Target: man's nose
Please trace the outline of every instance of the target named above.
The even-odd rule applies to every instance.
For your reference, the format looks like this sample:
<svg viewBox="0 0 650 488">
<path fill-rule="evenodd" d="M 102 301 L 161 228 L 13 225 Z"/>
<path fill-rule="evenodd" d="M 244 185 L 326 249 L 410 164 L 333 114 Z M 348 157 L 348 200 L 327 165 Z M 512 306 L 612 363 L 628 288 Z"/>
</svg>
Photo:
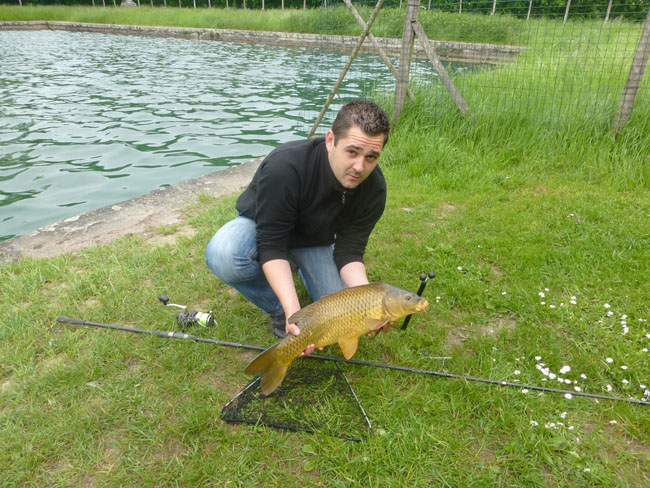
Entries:
<svg viewBox="0 0 650 488">
<path fill-rule="evenodd" d="M 360 156 L 356 158 L 355 159 L 352 167 L 354 171 L 358 173 L 362 173 L 364 170 L 364 157 Z"/>
</svg>

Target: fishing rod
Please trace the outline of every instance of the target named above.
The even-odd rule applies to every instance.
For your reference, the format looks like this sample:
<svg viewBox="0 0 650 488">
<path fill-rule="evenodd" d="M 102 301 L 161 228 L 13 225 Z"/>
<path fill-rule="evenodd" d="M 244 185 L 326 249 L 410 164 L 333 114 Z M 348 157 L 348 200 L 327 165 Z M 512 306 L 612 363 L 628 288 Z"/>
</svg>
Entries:
<svg viewBox="0 0 650 488">
<path fill-rule="evenodd" d="M 642 405 L 650 405 L 649 401 L 567 390 L 489 379 L 430 370 L 413 368 L 382 363 L 348 359 L 332 356 L 325 356 L 313 354 L 304 357 L 311 359 L 332 361 L 349 364 L 379 368 L 446 378 L 463 380 L 469 382 L 478 382 L 487 384 L 546 392 L 604 400 L 616 401 Z M 57 322 L 111 329 L 134 333 L 147 334 L 169 339 L 181 339 L 260 351 L 266 350 L 267 347 L 225 341 L 195 336 L 179 331 L 167 331 L 142 329 L 117 325 L 98 323 L 59 315 L 56 320 Z"/>
</svg>

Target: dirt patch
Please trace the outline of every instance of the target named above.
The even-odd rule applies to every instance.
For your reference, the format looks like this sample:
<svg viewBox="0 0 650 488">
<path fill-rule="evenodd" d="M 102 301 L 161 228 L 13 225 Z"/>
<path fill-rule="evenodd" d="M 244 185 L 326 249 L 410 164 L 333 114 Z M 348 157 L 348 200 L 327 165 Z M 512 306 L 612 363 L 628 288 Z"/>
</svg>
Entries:
<svg viewBox="0 0 650 488">
<path fill-rule="evenodd" d="M 449 346 L 454 347 L 461 346 L 469 338 L 476 336 L 495 336 L 504 331 L 510 331 L 516 329 L 517 323 L 514 319 L 506 317 L 499 317 L 487 323 L 476 326 L 472 324 L 468 326 L 458 326 L 450 328 L 447 332 L 447 342 Z"/>
<path fill-rule="evenodd" d="M 510 318 L 499 317 L 493 321 L 487 324 L 482 325 L 479 331 L 481 335 L 486 336 L 494 336 L 504 331 L 509 331 L 514 329 L 517 325 L 516 321 Z"/>
</svg>

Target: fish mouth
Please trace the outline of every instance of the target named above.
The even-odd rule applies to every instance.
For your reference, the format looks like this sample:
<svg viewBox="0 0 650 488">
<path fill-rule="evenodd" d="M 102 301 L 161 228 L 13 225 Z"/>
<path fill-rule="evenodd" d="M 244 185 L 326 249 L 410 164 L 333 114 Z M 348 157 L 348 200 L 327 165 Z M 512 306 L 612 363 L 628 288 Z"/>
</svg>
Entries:
<svg viewBox="0 0 650 488">
<path fill-rule="evenodd" d="M 418 311 L 423 311 L 427 308 L 428 304 L 428 303 L 427 299 L 424 298 L 417 304 L 416 309 Z"/>
</svg>

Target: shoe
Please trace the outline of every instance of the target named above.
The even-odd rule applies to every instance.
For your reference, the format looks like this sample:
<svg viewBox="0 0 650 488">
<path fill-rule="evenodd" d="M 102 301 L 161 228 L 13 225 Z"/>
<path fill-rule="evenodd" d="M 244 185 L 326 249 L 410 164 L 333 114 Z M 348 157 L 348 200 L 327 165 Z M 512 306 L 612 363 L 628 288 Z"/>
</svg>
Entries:
<svg viewBox="0 0 650 488">
<path fill-rule="evenodd" d="M 283 338 L 286 336 L 286 318 L 284 313 L 280 314 L 282 315 L 270 316 L 270 328 L 272 333 L 278 337 Z"/>
</svg>

